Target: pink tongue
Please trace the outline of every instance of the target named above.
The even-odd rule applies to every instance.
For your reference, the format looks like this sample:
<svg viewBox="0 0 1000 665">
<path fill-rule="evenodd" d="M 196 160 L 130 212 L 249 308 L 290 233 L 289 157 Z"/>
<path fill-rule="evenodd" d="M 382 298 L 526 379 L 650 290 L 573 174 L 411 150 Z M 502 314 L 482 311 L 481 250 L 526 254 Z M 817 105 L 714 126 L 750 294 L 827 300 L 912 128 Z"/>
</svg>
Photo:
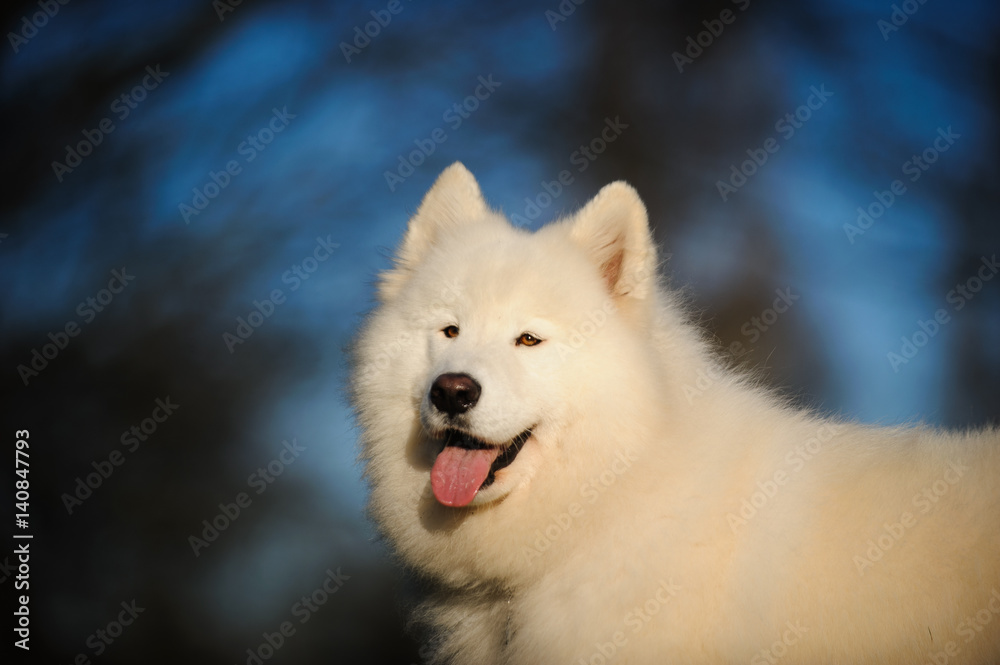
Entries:
<svg viewBox="0 0 1000 665">
<path fill-rule="evenodd" d="M 501 451 L 497 448 L 491 448 L 471 450 L 453 446 L 446 446 L 438 456 L 431 472 L 432 489 L 438 501 L 447 506 L 459 507 L 468 505 L 474 498 L 478 490 L 487 477 L 491 466 Z"/>
</svg>

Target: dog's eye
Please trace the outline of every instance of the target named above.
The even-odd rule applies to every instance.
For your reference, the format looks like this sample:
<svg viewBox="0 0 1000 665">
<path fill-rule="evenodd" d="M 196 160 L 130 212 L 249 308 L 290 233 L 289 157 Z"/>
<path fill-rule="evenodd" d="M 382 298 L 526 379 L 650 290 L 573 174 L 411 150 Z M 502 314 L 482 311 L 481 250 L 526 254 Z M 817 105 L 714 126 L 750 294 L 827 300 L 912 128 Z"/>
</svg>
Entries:
<svg viewBox="0 0 1000 665">
<path fill-rule="evenodd" d="M 448 338 L 456 338 L 459 334 L 459 328 L 454 325 L 450 325 L 444 328 L 440 331 Z"/>
<path fill-rule="evenodd" d="M 523 332 L 517 339 L 515 343 L 519 346 L 521 345 L 528 346 L 534 346 L 542 342 L 543 340 L 528 332 Z"/>
</svg>

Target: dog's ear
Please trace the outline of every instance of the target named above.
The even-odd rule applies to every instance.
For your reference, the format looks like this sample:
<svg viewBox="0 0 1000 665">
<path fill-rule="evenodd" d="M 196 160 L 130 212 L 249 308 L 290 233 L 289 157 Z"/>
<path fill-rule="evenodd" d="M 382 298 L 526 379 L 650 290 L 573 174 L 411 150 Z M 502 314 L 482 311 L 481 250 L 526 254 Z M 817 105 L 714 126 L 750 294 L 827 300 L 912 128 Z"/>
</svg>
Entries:
<svg viewBox="0 0 1000 665">
<path fill-rule="evenodd" d="M 602 276 L 610 294 L 616 297 L 646 298 L 651 292 L 655 283 L 656 251 L 650 232 L 646 210 L 636 191 L 625 182 L 620 181 L 604 186 L 598 194 L 568 221 L 570 238 L 586 251 Z"/>
<path fill-rule="evenodd" d="M 489 212 L 475 177 L 461 162 L 455 162 L 443 171 L 426 194 L 416 212 L 410 220 L 406 232 L 394 258 L 394 268 L 380 274 L 379 291 L 383 299 L 389 298 L 399 290 L 443 230 L 456 227 L 486 217 Z"/>
</svg>

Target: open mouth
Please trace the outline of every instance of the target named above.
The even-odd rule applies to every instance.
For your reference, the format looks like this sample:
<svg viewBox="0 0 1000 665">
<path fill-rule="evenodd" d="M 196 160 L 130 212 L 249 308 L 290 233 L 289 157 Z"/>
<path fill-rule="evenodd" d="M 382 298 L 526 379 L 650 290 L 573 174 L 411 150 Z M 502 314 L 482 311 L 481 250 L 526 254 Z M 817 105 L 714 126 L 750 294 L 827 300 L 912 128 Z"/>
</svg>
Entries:
<svg viewBox="0 0 1000 665">
<path fill-rule="evenodd" d="M 496 472 L 510 465 L 516 457 L 531 434 L 532 429 L 527 429 L 509 442 L 508 446 L 503 449 L 490 466 L 489 473 L 484 481 L 480 486 L 481 490 L 494 482 Z M 453 446 L 467 450 L 497 450 L 498 446 L 492 446 L 466 433 L 453 429 L 448 429 L 444 435 L 445 446 Z"/>
<path fill-rule="evenodd" d="M 449 506 L 466 506 L 475 498 L 476 493 L 494 482 L 496 473 L 512 463 L 530 436 L 533 429 L 529 428 L 515 437 L 504 447 L 489 444 L 469 434 L 456 429 L 447 429 L 444 434 L 444 447 L 437 458 L 431 472 L 432 489 L 439 502 Z"/>
</svg>

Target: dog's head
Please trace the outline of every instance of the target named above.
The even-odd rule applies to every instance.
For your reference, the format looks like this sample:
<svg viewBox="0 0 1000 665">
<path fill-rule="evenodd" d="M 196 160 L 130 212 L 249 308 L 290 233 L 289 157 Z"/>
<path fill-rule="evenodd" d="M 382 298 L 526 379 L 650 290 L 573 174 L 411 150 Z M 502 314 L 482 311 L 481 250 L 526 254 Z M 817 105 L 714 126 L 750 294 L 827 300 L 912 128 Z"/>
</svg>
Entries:
<svg viewBox="0 0 1000 665">
<path fill-rule="evenodd" d="M 392 267 L 379 277 L 379 304 L 359 337 L 355 350 L 354 390 L 375 513 L 381 524 L 400 516 L 401 504 L 424 502 L 419 514 L 425 529 L 455 518 L 495 510 L 510 497 L 565 482 L 575 458 L 602 459 L 600 454 L 577 455 L 565 439 L 592 411 L 605 409 L 642 381 L 633 368 L 650 362 L 634 357 L 641 345 L 630 343 L 646 318 L 654 316 L 656 253 L 648 228 L 645 209 L 634 189 L 621 182 L 608 185 L 578 213 L 532 233 L 516 227 L 486 206 L 473 175 L 457 162 L 442 173 L 411 220 Z M 629 411 L 627 405 L 602 422 L 610 428 Z"/>
</svg>

